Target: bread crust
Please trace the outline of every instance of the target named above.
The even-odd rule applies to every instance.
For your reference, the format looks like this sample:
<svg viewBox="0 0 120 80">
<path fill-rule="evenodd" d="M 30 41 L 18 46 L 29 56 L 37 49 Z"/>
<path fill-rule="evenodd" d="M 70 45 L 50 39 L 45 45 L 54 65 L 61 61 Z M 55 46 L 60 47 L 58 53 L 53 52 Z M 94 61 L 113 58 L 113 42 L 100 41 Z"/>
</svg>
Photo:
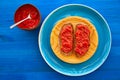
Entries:
<svg viewBox="0 0 120 80">
<path fill-rule="evenodd" d="M 66 23 L 68 24 L 64 24 L 61 29 L 60 32 L 59 37 L 60 45 L 60 49 L 62 50 L 60 50 L 62 54 L 66 55 L 67 56 L 71 54 L 72 54 L 73 50 L 73 44 L 74 44 L 73 40 L 74 42 L 73 38 L 74 34 L 73 36 L 74 33 L 73 26 L 71 23 Z M 61 40 L 62 34 L 63 27 L 64 28 L 68 26 L 70 26 L 72 29 L 71 37 L 72 36 L 71 38 L 73 39 L 70 39 L 70 40 L 72 47 L 70 51 L 68 52 L 63 51 L 61 48 L 65 46 L 62 45 L 62 40 L 61 42 L 62 38 Z"/>
<path fill-rule="evenodd" d="M 90 32 L 87 25 L 79 23 L 75 26 L 74 41 L 74 52 L 78 58 L 79 57 L 86 55 L 84 54 L 88 51 L 87 49 L 84 53 L 76 52 L 76 48 L 79 46 L 76 46 L 81 44 L 77 44 L 80 42 L 77 42 L 76 37 L 76 33 L 79 28 L 77 27 L 80 26 L 83 28 L 87 29 L 88 31 L 86 33 L 87 36 L 86 37 L 88 40 L 88 45 L 87 46 L 89 50 L 90 42 Z M 83 46 L 82 42 L 81 43 Z M 82 46 L 81 48 L 83 48 Z"/>
</svg>

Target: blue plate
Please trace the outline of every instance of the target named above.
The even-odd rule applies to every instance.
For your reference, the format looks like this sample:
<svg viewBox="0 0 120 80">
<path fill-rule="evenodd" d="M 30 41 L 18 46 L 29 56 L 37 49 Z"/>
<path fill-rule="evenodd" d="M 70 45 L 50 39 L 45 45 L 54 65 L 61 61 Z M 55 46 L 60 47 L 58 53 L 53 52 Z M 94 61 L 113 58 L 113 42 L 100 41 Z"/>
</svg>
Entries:
<svg viewBox="0 0 120 80">
<path fill-rule="evenodd" d="M 79 4 L 67 4 L 69 5 L 65 5 L 58 8 L 53 11 L 47 16 L 42 25 L 41 28 L 39 35 L 39 46 L 41 53 L 42 56 L 48 65 L 56 71 L 65 75 L 74 76 L 81 76 L 90 73 L 94 71 L 103 64 L 106 59 L 108 56 L 111 46 L 111 33 L 108 25 L 106 21 L 102 16 L 101 14 L 100 14 L 95 10 L 87 6 Z M 50 36 L 52 29 L 57 22 L 62 19 L 69 16 L 78 16 L 83 17 L 89 20 L 95 26 L 98 33 L 99 43 L 98 42 L 98 47 L 95 53 L 92 58 L 91 58 L 85 62 L 84 62 L 80 64 L 72 64 L 66 63 L 57 58 L 54 54 L 51 48 L 50 43 Z"/>
</svg>

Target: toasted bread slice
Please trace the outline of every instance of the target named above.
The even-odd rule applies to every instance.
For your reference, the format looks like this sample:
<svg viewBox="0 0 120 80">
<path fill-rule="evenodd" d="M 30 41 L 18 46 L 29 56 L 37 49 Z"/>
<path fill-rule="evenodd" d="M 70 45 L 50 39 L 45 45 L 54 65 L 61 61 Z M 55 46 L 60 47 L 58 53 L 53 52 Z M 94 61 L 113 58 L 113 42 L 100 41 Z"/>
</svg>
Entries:
<svg viewBox="0 0 120 80">
<path fill-rule="evenodd" d="M 73 27 L 71 23 L 66 23 L 68 24 L 64 24 L 61 29 L 59 36 L 60 44 L 61 53 L 63 53 L 65 55 L 70 55 L 72 53 L 73 49 L 73 30 L 74 32 Z"/>
<path fill-rule="evenodd" d="M 76 27 L 74 35 L 75 36 L 74 39 L 74 50 L 76 54 L 76 55 L 80 57 L 86 55 L 84 54 L 88 51 L 90 44 L 90 30 L 89 30 L 87 25 L 81 24 L 77 24 Z"/>
</svg>

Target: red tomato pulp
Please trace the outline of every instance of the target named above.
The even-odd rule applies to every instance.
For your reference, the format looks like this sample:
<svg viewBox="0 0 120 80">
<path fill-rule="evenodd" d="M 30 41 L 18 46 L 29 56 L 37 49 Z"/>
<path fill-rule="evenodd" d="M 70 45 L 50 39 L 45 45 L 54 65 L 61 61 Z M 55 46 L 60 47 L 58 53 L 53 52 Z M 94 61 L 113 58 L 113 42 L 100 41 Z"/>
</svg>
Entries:
<svg viewBox="0 0 120 80">
<path fill-rule="evenodd" d="M 61 46 L 61 50 L 66 53 L 69 53 L 71 51 L 72 51 L 73 46 L 72 48 L 73 44 L 73 29 L 71 24 L 65 24 L 62 28 L 61 32 L 60 33 Z"/>
<path fill-rule="evenodd" d="M 86 26 L 82 24 L 78 24 L 76 27 L 75 38 L 75 48 L 74 49 L 76 53 L 80 55 L 84 55 L 88 50 L 90 45 L 90 32 L 87 26 Z"/>
<path fill-rule="evenodd" d="M 31 30 L 37 28 L 40 22 L 40 18 L 41 18 L 39 11 L 38 12 L 37 8 L 30 4 L 26 4 L 18 8 L 15 14 L 14 19 L 15 23 L 19 21 L 24 19 L 25 18 L 30 14 L 31 18 L 32 19 L 29 19 L 23 22 L 18 25 L 19 28 L 27 30 Z"/>
</svg>

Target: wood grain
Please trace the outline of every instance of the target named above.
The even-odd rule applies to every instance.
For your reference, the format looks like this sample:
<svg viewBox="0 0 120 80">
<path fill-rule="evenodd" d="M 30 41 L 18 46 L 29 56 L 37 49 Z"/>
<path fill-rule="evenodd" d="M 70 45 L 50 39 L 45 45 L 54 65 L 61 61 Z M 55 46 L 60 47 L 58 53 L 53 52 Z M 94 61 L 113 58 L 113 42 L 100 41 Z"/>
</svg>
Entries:
<svg viewBox="0 0 120 80">
<path fill-rule="evenodd" d="M 13 80 L 17 79 L 22 80 L 38 80 L 43 79 L 48 80 L 46 79 L 57 80 L 64 80 L 62 79 L 69 80 L 120 80 L 120 33 L 120 0 L 51 0 L 53 1 L 45 0 L 1 0 L 0 3 L 0 80 Z M 10 30 L 9 27 L 11 25 L 15 22 L 13 21 L 14 13 L 18 7 L 22 5 L 27 3 L 30 3 L 34 5 L 38 8 L 41 13 L 42 17 L 42 22 L 48 14 L 53 10 L 56 8 L 65 4 L 69 4 L 74 3 L 87 5 L 95 9 L 103 15 L 107 21 L 110 27 L 112 34 L 112 46 L 109 57 L 108 58 L 105 62 L 99 69 L 92 73 L 88 75 L 80 77 L 70 77 L 62 75 L 52 70 L 45 62 L 41 56 L 39 51 L 38 44 L 38 39 L 39 27 L 37 30 L 28 32 L 26 31 L 21 30 L 17 28 Z"/>
</svg>

